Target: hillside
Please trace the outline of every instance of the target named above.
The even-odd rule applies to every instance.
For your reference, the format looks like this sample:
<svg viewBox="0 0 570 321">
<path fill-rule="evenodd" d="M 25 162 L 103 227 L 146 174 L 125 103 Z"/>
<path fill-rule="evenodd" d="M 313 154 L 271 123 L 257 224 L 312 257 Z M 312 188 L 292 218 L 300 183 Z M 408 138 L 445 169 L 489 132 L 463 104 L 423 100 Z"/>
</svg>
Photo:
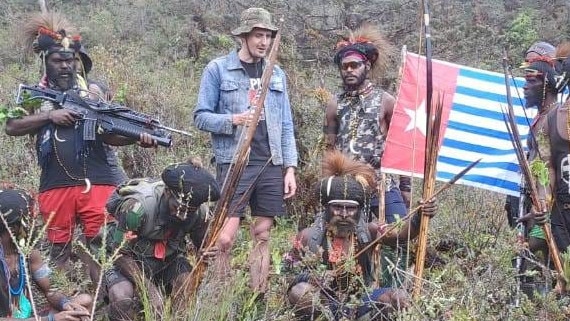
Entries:
<svg viewBox="0 0 570 321">
<path fill-rule="evenodd" d="M 211 157 L 209 135 L 200 132 L 193 126 L 192 117 L 202 71 L 206 63 L 236 47 L 236 43 L 228 33 L 238 22 L 240 11 L 251 6 L 263 6 L 282 19 L 281 29 L 283 33 L 279 62 L 287 74 L 301 161 L 298 177 L 301 190 L 289 206 L 291 216 L 278 223 L 274 233 L 272 258 L 275 272 L 271 278 L 271 292 L 266 305 L 255 304 L 246 289 L 243 271 L 236 272 L 233 291 L 208 290 L 196 305 L 194 315 L 177 317 L 188 320 L 290 320 L 292 313 L 284 303 L 287 276 L 280 274 L 278 267 L 281 255 L 290 247 L 289 240 L 297 229 L 311 221 L 313 205 L 310 201 L 308 187 L 319 173 L 324 97 L 339 88 L 338 72 L 332 61 L 332 49 L 342 31 L 365 21 L 377 23 L 397 50 L 405 46 L 409 52 L 423 52 L 419 2 L 410 0 L 256 0 L 56 0 L 47 2 L 50 9 L 63 12 L 77 25 L 94 63 L 91 78 L 106 82 L 115 95 L 115 99 L 135 109 L 157 116 L 165 125 L 191 132 L 193 137 L 175 135 L 173 148 L 143 149 L 133 146 L 119 148 L 120 161 L 130 177 L 157 176 L 166 164 L 198 156 L 207 164 Z M 517 283 L 511 261 L 516 254 L 515 233 L 508 226 L 503 208 L 505 196 L 456 185 L 439 198 L 441 211 L 430 226 L 430 262 L 426 277 L 424 295 L 398 320 L 567 320 L 569 298 L 557 298 L 552 294 L 530 301 L 524 298 L 519 309 L 511 306 Z M 539 38 L 556 44 L 570 36 L 570 0 L 533 1 L 529 0 L 432 0 L 431 6 L 433 58 L 484 69 L 500 72 L 503 49 L 507 49 L 516 67 L 521 63 L 523 50 Z M 40 10 L 36 0 L 0 0 L 0 106 L 13 106 L 17 87 L 20 83 L 35 84 L 40 76 L 40 64 L 37 58 L 22 55 L 18 32 L 25 15 Z M 0 182 L 14 182 L 34 191 L 40 178 L 32 137 L 10 137 L 1 133 Z M 388 91 L 395 92 L 400 61 L 398 52 L 391 52 L 392 66 L 381 82 Z M 239 267 L 245 266 L 249 237 L 243 228 L 236 246 L 234 264 Z M 411 281 L 410 271 L 400 271 L 404 281 Z M 415 200 L 421 194 L 419 182 L 415 182 Z M 213 299 L 220 307 L 210 312 Z"/>
</svg>

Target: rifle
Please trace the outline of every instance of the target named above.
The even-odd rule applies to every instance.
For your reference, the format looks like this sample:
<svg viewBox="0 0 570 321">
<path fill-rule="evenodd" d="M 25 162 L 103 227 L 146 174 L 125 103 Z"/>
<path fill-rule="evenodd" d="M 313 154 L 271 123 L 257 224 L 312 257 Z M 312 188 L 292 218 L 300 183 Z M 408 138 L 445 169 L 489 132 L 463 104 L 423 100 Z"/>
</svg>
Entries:
<svg viewBox="0 0 570 321">
<path fill-rule="evenodd" d="M 32 86 L 20 84 L 18 90 L 18 94 L 16 98 L 16 103 L 21 104 L 33 100 L 38 99 L 50 101 L 58 105 L 62 108 L 70 110 L 80 115 L 80 120 L 85 121 L 84 136 L 85 140 L 95 140 L 95 133 L 114 134 L 124 136 L 131 139 L 140 140 L 140 135 L 146 133 L 161 146 L 168 147 L 172 146 L 172 140 L 169 132 L 173 132 L 188 136 L 192 136 L 188 132 L 168 127 L 161 124 L 159 120 L 141 112 L 137 112 L 125 106 L 115 103 L 81 97 L 78 90 L 73 89 L 63 92 L 37 86 Z"/>
<path fill-rule="evenodd" d="M 516 257 L 515 266 L 517 273 L 518 273 L 517 278 L 516 288 L 515 307 L 520 307 L 520 296 L 522 284 L 523 272 L 523 265 L 524 259 L 523 255 L 519 252 Z M 526 192 L 525 181 L 524 177 L 521 177 L 520 189 L 520 193 L 518 211 L 518 219 L 522 218 L 526 213 L 526 208 L 525 204 L 526 200 Z M 523 222 L 519 221 L 516 226 L 517 232 L 517 241 L 523 243 L 525 238 L 525 226 Z"/>
</svg>

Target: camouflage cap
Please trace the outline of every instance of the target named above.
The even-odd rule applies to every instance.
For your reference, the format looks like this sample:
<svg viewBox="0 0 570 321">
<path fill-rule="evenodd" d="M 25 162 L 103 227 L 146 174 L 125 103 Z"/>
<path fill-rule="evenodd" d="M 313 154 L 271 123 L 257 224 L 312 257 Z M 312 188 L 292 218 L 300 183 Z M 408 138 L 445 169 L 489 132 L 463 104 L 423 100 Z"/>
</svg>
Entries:
<svg viewBox="0 0 570 321">
<path fill-rule="evenodd" d="M 545 42 L 541 41 L 535 43 L 526 51 L 525 55 L 530 53 L 533 52 L 541 56 L 546 56 L 552 58 L 556 55 L 555 54 L 556 49 L 552 44 Z"/>
<path fill-rule="evenodd" d="M 235 36 L 239 36 L 251 32 L 255 28 L 265 29 L 272 31 L 274 37 L 278 30 L 277 26 L 274 25 L 271 20 L 271 14 L 266 10 L 262 8 L 248 8 L 241 13 L 240 20 L 240 26 L 232 31 L 231 34 Z"/>
</svg>

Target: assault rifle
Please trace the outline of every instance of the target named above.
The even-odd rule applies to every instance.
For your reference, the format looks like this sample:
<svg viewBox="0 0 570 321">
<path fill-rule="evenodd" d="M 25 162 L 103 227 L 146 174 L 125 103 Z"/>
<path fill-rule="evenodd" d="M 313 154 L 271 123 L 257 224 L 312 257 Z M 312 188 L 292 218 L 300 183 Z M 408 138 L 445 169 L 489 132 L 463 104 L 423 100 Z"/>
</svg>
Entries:
<svg viewBox="0 0 570 321">
<path fill-rule="evenodd" d="M 521 177 L 520 190 L 520 194 L 518 208 L 518 217 L 519 221 L 516 226 L 517 234 L 517 242 L 524 243 L 525 239 L 525 223 L 519 220 L 527 213 L 526 212 L 526 185 L 524 177 Z M 524 274 L 524 253 L 518 252 L 516 258 L 515 263 L 515 267 L 517 275 L 516 289 L 515 300 L 515 307 L 520 307 L 520 302 L 522 286 Z"/>
<path fill-rule="evenodd" d="M 160 146 L 169 147 L 172 145 L 172 141 L 170 132 L 174 132 L 188 136 L 192 136 L 188 132 L 168 127 L 161 124 L 159 120 L 143 113 L 134 111 L 126 106 L 101 100 L 95 100 L 85 97 L 81 97 L 78 90 L 73 89 L 63 92 L 37 86 L 32 86 L 20 84 L 16 101 L 17 105 L 28 101 L 38 99 L 50 101 L 56 103 L 62 108 L 67 109 L 79 114 L 81 120 L 85 122 L 83 131 L 85 140 L 95 140 L 95 133 L 114 134 L 124 136 L 139 141 L 141 133 L 148 133 Z"/>
</svg>

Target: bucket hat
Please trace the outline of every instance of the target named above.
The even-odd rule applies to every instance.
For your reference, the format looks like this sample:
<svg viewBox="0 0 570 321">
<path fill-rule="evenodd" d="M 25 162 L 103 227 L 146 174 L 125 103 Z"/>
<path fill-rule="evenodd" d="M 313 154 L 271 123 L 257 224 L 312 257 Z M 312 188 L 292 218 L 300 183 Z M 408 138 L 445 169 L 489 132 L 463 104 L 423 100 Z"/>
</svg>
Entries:
<svg viewBox="0 0 570 321">
<path fill-rule="evenodd" d="M 271 22 L 271 14 L 266 10 L 262 8 L 248 8 L 241 13 L 240 20 L 240 26 L 233 30 L 232 30 L 231 34 L 235 36 L 239 36 L 251 32 L 255 28 L 265 29 L 272 31 L 273 38 L 278 30 L 278 28 Z"/>
</svg>

